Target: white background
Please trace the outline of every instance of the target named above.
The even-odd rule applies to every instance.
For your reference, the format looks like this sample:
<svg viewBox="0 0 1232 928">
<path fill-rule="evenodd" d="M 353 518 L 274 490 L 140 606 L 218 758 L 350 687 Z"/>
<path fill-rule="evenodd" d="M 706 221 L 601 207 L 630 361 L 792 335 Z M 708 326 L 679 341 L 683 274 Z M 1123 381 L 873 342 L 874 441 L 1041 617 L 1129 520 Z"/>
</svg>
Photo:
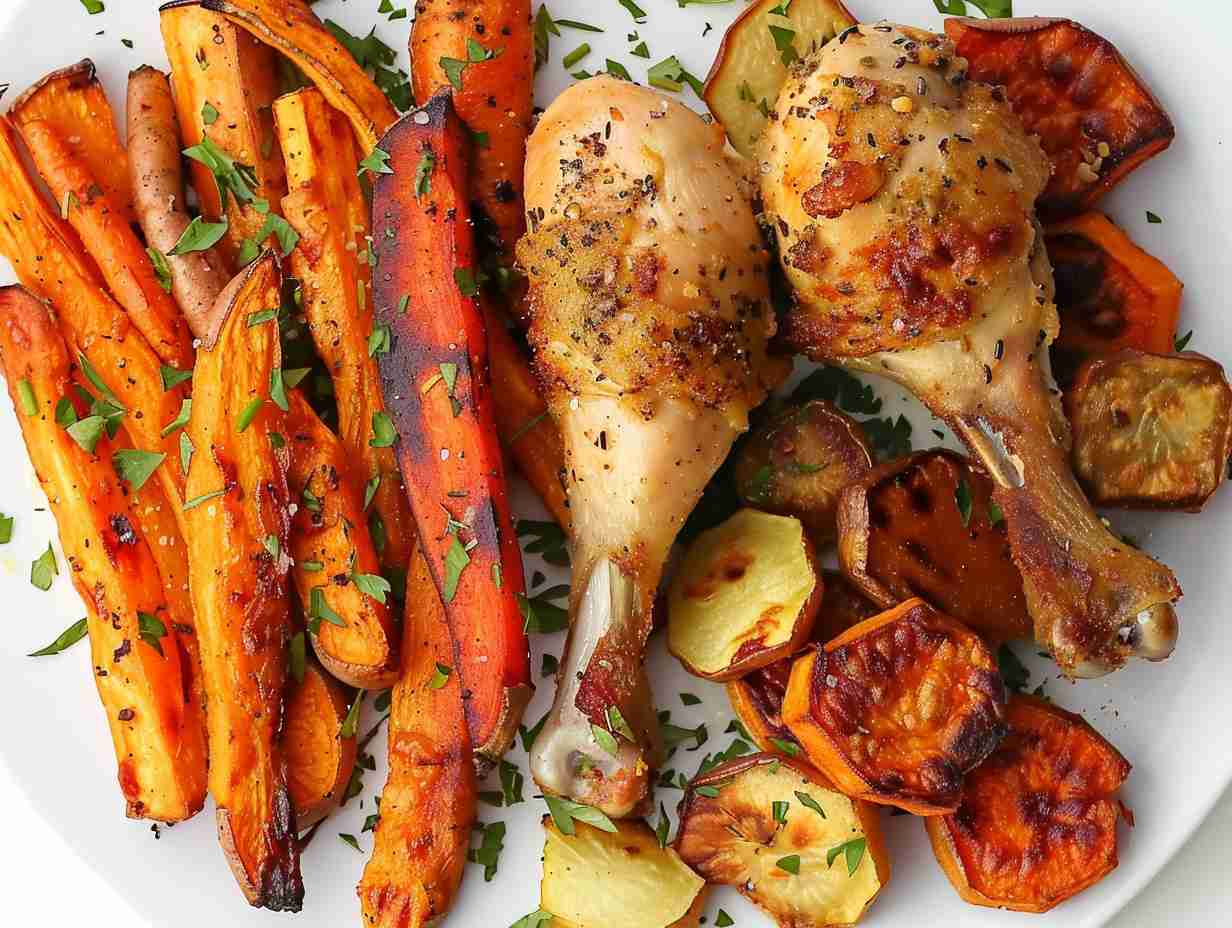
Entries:
<svg viewBox="0 0 1232 928">
<path fill-rule="evenodd" d="M 4 888 L 5 925 L 45 924 L 53 927 L 83 924 L 140 928 L 150 924 L 79 859 L 73 849 L 71 831 L 67 843 L 32 813 L 0 760 L 0 821 L 4 822 L 4 839 L 0 844 L 0 888 Z M 1228 924 L 1232 903 L 1232 882 L 1227 878 L 1226 853 L 1232 842 L 1232 797 L 1225 797 L 1204 828 L 1185 846 L 1169 867 L 1111 924 L 1116 928 L 1155 928 L 1162 925 L 1195 928 Z M 64 21 L 65 33 L 77 28 L 84 17 L 78 0 L 44 0 Z M 39 694 L 30 693 L 27 702 L 8 700 L 4 710 L 12 715 L 37 712 Z M 0 611 L 0 635 L 17 628 L 21 617 L 11 603 Z M 155 0 L 107 0 L 108 7 L 155 6 Z M 550 6 L 559 16 L 580 0 L 556 0 Z M 184 873 L 185 904 L 192 906 L 192 873 Z M 350 5 L 374 11 L 379 0 L 350 0 Z M 339 874 L 331 891 L 350 894 L 351 888 Z M 48 732 L 48 738 L 76 738 L 81 732 L 62 730 Z M 0 0 L 0 23 L 4 22 L 15 0 Z M 887 10 L 897 0 L 870 0 L 867 6 Z M 1194 756 L 1176 759 L 1179 764 L 1201 764 L 1203 758 L 1198 750 Z M 615 6 L 616 0 L 581 0 L 580 5 Z M 481 928 L 502 928 L 523 913 L 518 910 L 500 924 L 485 924 Z M 81 713 L 81 726 L 96 726 L 99 720 L 93 715 Z M 58 771 L 55 782 L 72 782 L 72 771 Z M 156 922 L 160 928 L 176 919 L 174 909 Z M 473 891 L 483 891 L 473 872 L 468 878 Z M 1081 8 L 1082 0 L 1069 0 L 1067 6 L 1070 13 Z M 668 0 L 651 0 L 660 10 L 675 5 Z M 140 859 L 122 862 L 140 872 Z M 1158 0 L 1135 0 L 1144 10 Z M 40 744 L 28 744 L 28 750 L 40 750 Z M 93 770 L 81 770 L 82 777 L 92 776 Z M 141 885 L 140 875 L 128 886 Z M 1022 7 L 1040 6 L 1026 0 Z M 929 915 L 919 921 L 929 925 Z M 1187 0 L 1200 6 L 1203 0 Z M 1126 25 L 1125 33 L 1136 34 Z"/>
</svg>

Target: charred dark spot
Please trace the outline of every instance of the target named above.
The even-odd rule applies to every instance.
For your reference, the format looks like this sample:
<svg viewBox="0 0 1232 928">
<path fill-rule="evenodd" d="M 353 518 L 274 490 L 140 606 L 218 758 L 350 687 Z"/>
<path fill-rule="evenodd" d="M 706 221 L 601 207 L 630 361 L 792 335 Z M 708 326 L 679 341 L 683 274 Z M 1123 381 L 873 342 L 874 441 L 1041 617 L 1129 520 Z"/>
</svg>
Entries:
<svg viewBox="0 0 1232 928">
<path fill-rule="evenodd" d="M 136 544 L 138 538 L 127 516 L 123 514 L 114 514 L 109 517 L 109 523 L 118 543 L 125 545 L 131 545 Z"/>
</svg>

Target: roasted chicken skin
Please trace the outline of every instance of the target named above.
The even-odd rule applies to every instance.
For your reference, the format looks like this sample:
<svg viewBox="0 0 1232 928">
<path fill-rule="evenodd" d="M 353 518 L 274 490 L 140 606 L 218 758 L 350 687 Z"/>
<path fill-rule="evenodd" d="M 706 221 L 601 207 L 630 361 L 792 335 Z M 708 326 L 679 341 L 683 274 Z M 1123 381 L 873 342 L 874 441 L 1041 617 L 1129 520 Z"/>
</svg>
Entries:
<svg viewBox="0 0 1232 928">
<path fill-rule="evenodd" d="M 967 81 L 963 62 L 943 35 L 882 23 L 853 27 L 793 69 L 760 146 L 758 172 L 768 219 L 777 237 L 782 265 L 796 293 L 784 327 L 789 344 L 812 357 L 888 376 L 910 389 L 955 429 L 993 476 L 1038 639 L 1070 676 L 1094 676 L 1116 669 L 1131 655 L 1161 660 L 1174 649 L 1179 588 L 1170 570 L 1120 541 L 1100 522 L 1068 469 L 1069 433 L 1048 368 L 1048 347 L 1059 331 L 1050 270 L 1035 217 L 1035 201 L 1049 179 L 1049 162 L 996 88 Z"/>
<path fill-rule="evenodd" d="M 561 430 L 566 452 L 565 478 L 573 521 L 572 622 L 552 713 L 532 749 L 531 769 L 540 787 L 622 817 L 643 811 L 657 755 L 657 720 L 642 663 L 654 596 L 667 554 L 680 527 L 756 406 L 785 373 L 785 365 L 766 356 L 776 323 L 769 304 L 768 261 L 752 209 L 723 151 L 723 131 L 661 94 L 608 76 L 575 84 L 549 107 L 527 146 L 526 197 L 530 230 L 518 246 L 518 259 L 530 278 L 531 344 L 548 405 Z"/>
</svg>

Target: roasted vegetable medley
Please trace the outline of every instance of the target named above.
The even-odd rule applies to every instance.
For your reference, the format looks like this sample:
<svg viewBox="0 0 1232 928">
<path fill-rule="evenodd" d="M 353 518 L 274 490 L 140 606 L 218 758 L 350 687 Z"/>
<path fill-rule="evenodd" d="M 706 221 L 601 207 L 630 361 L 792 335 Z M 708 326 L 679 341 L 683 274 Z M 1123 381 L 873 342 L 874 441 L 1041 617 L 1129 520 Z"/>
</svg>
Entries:
<svg viewBox="0 0 1232 928">
<path fill-rule="evenodd" d="M 1171 656 L 1178 639 L 1177 578 L 1093 507 L 1197 513 L 1219 492 L 1232 459 L 1232 391 L 1221 363 L 1186 348 L 1182 282 L 1101 211 L 1103 195 L 1174 140 L 1169 113 L 1111 42 L 1069 19 L 957 16 L 938 33 L 881 21 L 878 0 L 752 0 L 728 30 L 704 83 L 673 56 L 649 68 L 647 89 L 614 59 L 552 100 L 534 100 L 534 77 L 560 38 L 605 30 L 522 0 L 421 0 L 413 5 L 408 72 L 375 33 L 356 37 L 300 0 L 174 0 L 156 12 L 170 70 L 136 68 L 118 121 L 89 59 L 53 72 L 14 98 L 0 119 L 0 248 L 18 282 L 0 288 L 0 368 L 86 618 L 31 657 L 58 654 L 87 636 L 127 817 L 172 825 L 197 815 L 212 797 L 220 847 L 247 904 L 292 913 L 312 905 L 300 854 L 325 820 L 362 791 L 371 742 L 388 724 L 388 776 L 364 827 L 373 844 L 357 891 L 366 928 L 427 928 L 449 915 L 470 862 L 494 878 L 506 831 L 477 808 L 521 804 L 527 773 L 507 755 L 520 747 L 544 804 L 541 903 L 512 928 L 724 928 L 735 921 L 710 903 L 732 886 L 782 928 L 855 925 L 890 887 L 887 815 L 921 818 L 940 870 L 966 903 L 1030 912 L 1049 911 L 1114 871 L 1129 762 L 1087 721 L 1028 688 L 1014 648 L 1023 640 L 1072 681 Z M 644 663 L 653 633 L 690 675 L 726 686 L 732 744 L 681 774 L 710 732 L 675 724 Z M 937 420 L 933 448 L 903 415 L 888 416 L 868 373 L 912 391 Z M 509 487 L 516 472 L 538 496 L 547 518 L 515 518 Z M 538 680 L 553 678 L 556 699 L 536 725 L 523 716 Z M 53 546 L 31 566 L 31 583 L 47 591 L 60 570 Z M 564 633 L 561 647 L 532 672 L 529 636 Z M 367 695 L 382 718 L 368 731 L 360 724 Z M 569 70 L 589 61 L 585 43 L 564 57 Z M 632 55 L 651 58 L 641 33 L 628 34 Z M 647 11 L 619 0 L 646 32 Z M 409 11 L 382 0 L 389 21 Z"/>
</svg>

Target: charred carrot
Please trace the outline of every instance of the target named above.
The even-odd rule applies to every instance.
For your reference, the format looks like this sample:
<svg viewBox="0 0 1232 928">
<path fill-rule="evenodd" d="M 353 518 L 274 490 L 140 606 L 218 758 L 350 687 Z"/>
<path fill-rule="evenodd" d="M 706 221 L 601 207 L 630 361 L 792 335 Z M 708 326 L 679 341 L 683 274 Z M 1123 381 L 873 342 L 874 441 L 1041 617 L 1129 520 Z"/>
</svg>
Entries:
<svg viewBox="0 0 1232 928">
<path fill-rule="evenodd" d="M 390 351 L 379 357 L 389 415 L 374 417 L 371 442 L 396 445 L 422 542 L 452 628 L 472 743 L 480 757 L 497 758 L 506 750 L 531 690 L 527 642 L 517 596 L 524 590 L 520 552 L 514 535 L 488 377 L 486 336 L 480 307 L 475 248 L 467 192 L 467 131 L 453 111 L 448 93 L 440 93 L 422 109 L 397 122 L 380 143 L 395 172 L 378 176 L 373 191 L 373 234 L 379 269 L 375 282 L 376 319 L 390 330 Z"/>
</svg>

